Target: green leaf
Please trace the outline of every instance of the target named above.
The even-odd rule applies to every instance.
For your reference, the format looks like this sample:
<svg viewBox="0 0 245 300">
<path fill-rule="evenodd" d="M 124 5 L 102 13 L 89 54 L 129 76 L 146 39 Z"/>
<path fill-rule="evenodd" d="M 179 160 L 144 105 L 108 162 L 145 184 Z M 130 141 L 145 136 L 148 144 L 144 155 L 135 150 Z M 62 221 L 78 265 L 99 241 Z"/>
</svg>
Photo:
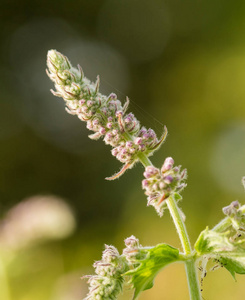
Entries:
<svg viewBox="0 0 245 300">
<path fill-rule="evenodd" d="M 235 279 L 235 274 L 245 274 L 245 251 L 241 252 L 222 253 L 221 255 L 218 259 L 222 266 L 224 266 L 231 274 L 234 279 Z"/>
<path fill-rule="evenodd" d="M 133 300 L 134 300 L 139 296 L 140 292 L 144 291 L 144 290 L 152 288 L 154 283 L 154 280 L 159 271 L 167 265 L 173 262 L 180 260 L 179 254 L 179 250 L 170 246 L 166 244 L 161 244 L 149 249 L 144 249 L 147 253 L 146 257 L 138 262 L 141 264 L 136 268 L 125 273 L 126 276 L 132 276 L 130 281 L 133 285 L 135 289 Z"/>
<path fill-rule="evenodd" d="M 229 239 L 228 238 L 225 233 L 216 232 L 212 230 L 208 230 L 207 227 L 200 235 L 195 245 L 195 249 L 197 252 L 198 256 L 206 256 L 209 258 L 211 258 L 229 271 L 235 280 L 235 274 L 245 274 L 245 249 L 235 242 Z"/>
<path fill-rule="evenodd" d="M 232 251 L 234 250 L 234 246 L 224 234 L 210 230 L 209 231 L 208 227 L 203 231 L 202 231 L 197 240 L 194 247 L 198 254 L 201 255 L 216 252 L 228 251 Z"/>
</svg>

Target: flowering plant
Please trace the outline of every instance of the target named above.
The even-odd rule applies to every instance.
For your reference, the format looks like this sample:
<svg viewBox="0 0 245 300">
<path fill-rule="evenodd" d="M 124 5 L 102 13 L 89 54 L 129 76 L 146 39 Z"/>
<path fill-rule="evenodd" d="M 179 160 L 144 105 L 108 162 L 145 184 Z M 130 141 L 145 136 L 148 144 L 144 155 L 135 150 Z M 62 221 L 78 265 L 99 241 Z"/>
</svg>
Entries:
<svg viewBox="0 0 245 300">
<path fill-rule="evenodd" d="M 124 105 L 118 100 L 116 94 L 112 93 L 108 97 L 99 93 L 99 76 L 94 84 L 85 77 L 80 66 L 73 68 L 67 57 L 54 50 L 50 50 L 47 57 L 48 75 L 55 85 L 56 91 L 51 90 L 55 96 L 62 97 L 65 101 L 67 112 L 74 115 L 87 123 L 87 128 L 93 132 L 89 137 L 95 140 L 102 138 L 108 144 L 112 146 L 111 154 L 124 164 L 120 171 L 114 175 L 105 179 L 110 180 L 118 178 L 127 170 L 131 168 L 136 162 L 141 162 L 145 168 L 142 186 L 147 196 L 147 205 L 153 206 L 161 218 L 165 209 L 169 210 L 181 242 L 183 253 L 178 249 L 164 243 L 151 247 L 143 247 L 133 235 L 125 240 L 125 246 L 121 255 L 115 247 L 106 245 L 101 260 L 94 263 L 95 275 L 88 275 L 89 290 L 86 300 L 117 299 L 118 294 L 122 291 L 123 285 L 129 283 L 134 289 L 133 299 L 137 298 L 141 292 L 152 287 L 155 278 L 159 271 L 171 263 L 177 262 L 183 262 L 185 266 L 189 289 L 190 299 L 195 300 L 201 300 L 201 290 L 198 278 L 197 269 L 201 271 L 200 276 L 201 282 L 206 275 L 208 262 L 213 262 L 218 266 L 226 268 L 234 278 L 236 273 L 245 275 L 245 205 L 241 206 L 237 200 L 223 209 L 224 219 L 212 229 L 206 228 L 199 236 L 193 248 L 191 246 L 185 224 L 184 215 L 177 204 L 182 198 L 180 194 L 186 184 L 187 170 L 181 170 L 181 166 L 174 166 L 174 160 L 170 157 L 166 158 L 160 170 L 153 166 L 149 158 L 161 145 L 166 140 L 167 130 L 165 126 L 162 135 L 159 139 L 153 130 L 144 128 L 132 113 L 127 113 L 129 102 L 128 97 Z"/>
</svg>

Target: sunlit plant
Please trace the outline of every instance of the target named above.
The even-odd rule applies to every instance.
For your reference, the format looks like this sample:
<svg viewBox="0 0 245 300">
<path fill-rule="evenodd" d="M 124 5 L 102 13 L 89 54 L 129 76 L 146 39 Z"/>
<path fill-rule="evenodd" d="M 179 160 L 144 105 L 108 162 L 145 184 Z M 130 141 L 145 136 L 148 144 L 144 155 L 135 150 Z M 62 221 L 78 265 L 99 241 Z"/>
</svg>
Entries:
<svg viewBox="0 0 245 300">
<path fill-rule="evenodd" d="M 55 85 L 56 91 L 51 90 L 55 96 L 62 97 L 65 101 L 67 112 L 74 115 L 87 123 L 87 128 L 93 132 L 89 137 L 95 140 L 102 138 L 105 143 L 112 146 L 111 154 L 124 164 L 120 171 L 114 175 L 105 179 L 110 180 L 118 178 L 128 169 L 132 168 L 135 163 L 140 162 L 145 168 L 142 186 L 147 196 L 147 205 L 154 207 L 158 215 L 162 218 L 164 210 L 168 209 L 171 215 L 182 245 L 182 251 L 164 243 L 151 247 L 145 247 L 140 244 L 138 239 L 133 235 L 125 240 L 125 247 L 121 253 L 113 246 L 106 245 L 101 260 L 94 263 L 95 275 L 83 276 L 88 279 L 89 291 L 86 300 L 117 299 L 125 284 L 130 284 L 134 290 L 133 299 L 137 299 L 141 292 L 152 287 L 156 276 L 163 268 L 172 263 L 177 262 L 184 263 L 188 282 L 190 299 L 195 300 L 201 299 L 201 289 L 198 276 L 198 269 L 200 273 L 200 282 L 205 277 L 208 270 L 207 263 L 214 263 L 215 267 L 220 266 L 228 270 L 234 278 L 236 273 L 245 275 L 245 205 L 241 206 L 237 200 L 223 209 L 224 219 L 212 229 L 207 228 L 201 232 L 192 249 L 185 225 L 184 215 L 177 204 L 182 198 L 180 193 L 186 187 L 187 169 L 181 170 L 181 166 L 175 166 L 173 158 L 167 157 L 160 168 L 154 167 L 149 158 L 161 145 L 166 140 L 167 130 L 164 126 L 162 137 L 158 138 L 153 130 L 144 128 L 132 113 L 128 113 L 129 99 L 123 104 L 117 99 L 117 95 L 113 93 L 108 96 L 102 95 L 99 91 L 99 76 L 94 84 L 85 77 L 80 66 L 73 68 L 68 58 L 55 50 L 50 50 L 47 57 L 48 75 Z"/>
</svg>

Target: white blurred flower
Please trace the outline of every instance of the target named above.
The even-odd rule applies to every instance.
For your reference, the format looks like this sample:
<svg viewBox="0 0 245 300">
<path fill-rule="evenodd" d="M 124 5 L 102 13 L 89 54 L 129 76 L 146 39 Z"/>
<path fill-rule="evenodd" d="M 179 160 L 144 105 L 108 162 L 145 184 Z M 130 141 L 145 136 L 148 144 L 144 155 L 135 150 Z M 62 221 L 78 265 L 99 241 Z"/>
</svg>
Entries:
<svg viewBox="0 0 245 300">
<path fill-rule="evenodd" d="M 0 245 L 13 250 L 17 250 L 44 240 L 51 239 L 61 239 L 70 235 L 75 228 L 75 218 L 69 206 L 59 197 L 48 195 L 50 196 L 34 196 L 27 199 L 18 204 L 8 211 L 4 219 L 0 223 Z"/>
</svg>

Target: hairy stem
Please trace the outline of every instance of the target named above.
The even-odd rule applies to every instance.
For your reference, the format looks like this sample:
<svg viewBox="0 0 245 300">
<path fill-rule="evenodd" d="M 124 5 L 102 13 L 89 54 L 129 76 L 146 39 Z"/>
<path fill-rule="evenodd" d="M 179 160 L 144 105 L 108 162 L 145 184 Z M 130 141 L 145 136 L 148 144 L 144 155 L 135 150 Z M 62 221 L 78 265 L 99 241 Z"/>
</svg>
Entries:
<svg viewBox="0 0 245 300">
<path fill-rule="evenodd" d="M 188 284 L 190 297 L 191 300 L 200 300 L 202 299 L 199 284 L 196 270 L 195 261 L 192 257 L 192 259 L 186 261 L 185 264 L 185 269 L 186 271 Z"/>
<path fill-rule="evenodd" d="M 168 207 L 174 223 L 181 242 L 183 250 L 186 255 L 190 255 L 192 251 L 189 239 L 185 225 L 178 207 L 173 197 L 169 197 L 166 201 Z"/>
<path fill-rule="evenodd" d="M 192 251 L 191 246 L 186 228 L 180 211 L 174 198 L 170 196 L 166 201 L 178 234 L 184 251 L 185 255 L 191 255 Z M 185 268 L 187 276 L 190 298 L 192 300 L 201 300 L 201 296 L 199 284 L 197 274 L 195 263 L 195 259 L 193 257 L 185 261 Z M 152 165 L 151 161 L 143 153 L 137 156 L 141 162 L 145 167 Z"/>
<path fill-rule="evenodd" d="M 218 232 L 222 232 L 226 230 L 231 226 L 232 222 L 230 217 L 227 217 L 222 220 L 214 227 L 213 228 L 212 230 Z"/>
</svg>

